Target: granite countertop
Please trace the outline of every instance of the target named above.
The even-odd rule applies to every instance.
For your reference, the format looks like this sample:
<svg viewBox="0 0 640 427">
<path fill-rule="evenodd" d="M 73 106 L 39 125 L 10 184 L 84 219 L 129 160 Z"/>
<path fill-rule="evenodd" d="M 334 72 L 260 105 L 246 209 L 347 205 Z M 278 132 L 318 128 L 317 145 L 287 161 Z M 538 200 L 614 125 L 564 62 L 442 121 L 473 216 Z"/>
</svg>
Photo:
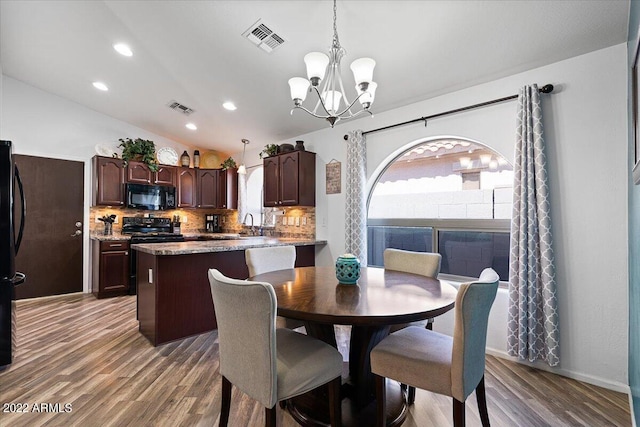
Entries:
<svg viewBox="0 0 640 427">
<path fill-rule="evenodd" d="M 290 245 L 294 246 L 325 245 L 327 241 L 323 240 L 291 238 L 257 237 L 247 237 L 230 240 L 208 241 L 174 242 L 146 244 L 136 244 L 132 245 L 132 249 L 154 255 L 177 255 L 218 252 L 244 250 L 250 248 L 284 246 Z"/>
<path fill-rule="evenodd" d="M 216 240 L 224 240 L 237 239 L 241 238 L 240 234 L 234 233 L 183 233 L 182 235 L 187 239 Z M 105 235 L 99 232 L 91 233 L 90 238 L 93 240 L 103 241 L 126 240 L 131 240 L 131 235 L 127 234 L 123 234 L 119 232 L 114 231 L 112 235 Z"/>
</svg>

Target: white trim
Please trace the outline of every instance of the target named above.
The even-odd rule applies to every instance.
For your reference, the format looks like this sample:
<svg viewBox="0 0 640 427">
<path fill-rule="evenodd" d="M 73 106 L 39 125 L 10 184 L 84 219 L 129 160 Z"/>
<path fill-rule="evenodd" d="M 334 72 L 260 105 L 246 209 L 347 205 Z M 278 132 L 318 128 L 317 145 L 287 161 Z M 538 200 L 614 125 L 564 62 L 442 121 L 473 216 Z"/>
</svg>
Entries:
<svg viewBox="0 0 640 427">
<path fill-rule="evenodd" d="M 630 412 L 631 414 L 632 427 L 637 427 L 637 426 L 634 410 L 633 400 L 633 396 L 631 392 L 630 391 L 628 395 L 629 397 Z"/>
<path fill-rule="evenodd" d="M 576 380 L 626 394 L 631 396 L 629 385 L 623 383 L 612 381 L 599 377 L 591 376 L 560 368 L 554 368 L 550 367 L 543 362 L 539 362 L 531 363 L 519 360 L 516 358 L 508 355 L 505 351 L 487 348 L 486 353 L 496 357 L 504 359 L 547 372 Z"/>
</svg>

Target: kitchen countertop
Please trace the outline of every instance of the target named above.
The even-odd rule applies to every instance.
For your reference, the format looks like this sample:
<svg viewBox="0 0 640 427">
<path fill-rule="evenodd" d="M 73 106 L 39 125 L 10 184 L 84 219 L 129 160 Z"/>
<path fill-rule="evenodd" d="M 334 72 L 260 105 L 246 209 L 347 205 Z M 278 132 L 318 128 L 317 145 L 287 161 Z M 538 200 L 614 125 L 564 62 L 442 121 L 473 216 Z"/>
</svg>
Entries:
<svg viewBox="0 0 640 427">
<path fill-rule="evenodd" d="M 291 245 L 295 246 L 324 245 L 328 242 L 325 240 L 290 238 L 279 238 L 271 237 L 253 236 L 229 240 L 209 241 L 171 242 L 164 243 L 142 244 L 134 244 L 131 248 L 135 250 L 153 255 L 181 255 L 190 254 L 235 251 L 244 250 L 248 248 L 270 247 Z"/>
<path fill-rule="evenodd" d="M 187 239 L 216 240 L 221 240 L 240 239 L 242 236 L 236 233 L 183 233 L 182 235 Z M 90 237 L 93 240 L 103 241 L 124 240 L 130 240 L 132 235 L 115 232 L 111 235 L 106 235 L 99 233 L 92 233 Z"/>
</svg>

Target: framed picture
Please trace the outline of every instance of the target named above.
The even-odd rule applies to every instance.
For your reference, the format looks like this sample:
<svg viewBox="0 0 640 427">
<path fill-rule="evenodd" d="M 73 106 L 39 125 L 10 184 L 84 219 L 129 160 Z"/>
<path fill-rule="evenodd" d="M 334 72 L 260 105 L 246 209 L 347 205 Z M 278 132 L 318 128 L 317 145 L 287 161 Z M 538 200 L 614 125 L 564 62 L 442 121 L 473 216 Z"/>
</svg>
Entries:
<svg viewBox="0 0 640 427">
<path fill-rule="evenodd" d="M 634 157 L 633 180 L 636 185 L 640 185 L 640 62 L 640 33 L 639 33 L 635 46 L 631 72 L 632 74 L 632 97 L 634 148 Z"/>
</svg>

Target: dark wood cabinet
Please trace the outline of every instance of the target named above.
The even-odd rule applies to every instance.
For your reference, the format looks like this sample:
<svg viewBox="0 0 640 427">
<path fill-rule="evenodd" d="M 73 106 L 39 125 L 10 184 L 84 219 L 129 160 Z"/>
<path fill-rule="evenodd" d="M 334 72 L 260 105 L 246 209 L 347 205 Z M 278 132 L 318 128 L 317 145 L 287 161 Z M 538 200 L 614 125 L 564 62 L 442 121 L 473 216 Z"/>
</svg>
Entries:
<svg viewBox="0 0 640 427">
<path fill-rule="evenodd" d="M 315 206 L 315 153 L 304 151 L 295 151 L 265 158 L 263 162 L 264 184 L 264 206 L 268 207 L 289 206 Z"/>
<path fill-rule="evenodd" d="M 125 240 L 120 241 L 92 241 L 92 292 L 98 298 L 102 298 L 123 295 L 127 295 L 129 288 L 129 273 L 130 269 L 129 242 Z"/>
<path fill-rule="evenodd" d="M 197 169 L 193 169 L 185 167 L 179 167 L 177 170 L 177 208 L 192 207 L 196 207 L 197 203 Z"/>
<path fill-rule="evenodd" d="M 157 185 L 170 186 L 176 186 L 176 167 L 170 166 L 159 165 L 158 171 L 153 173 L 153 184 Z"/>
<path fill-rule="evenodd" d="M 219 187 L 218 182 L 220 178 L 220 169 L 197 169 L 197 207 L 200 208 L 217 208 Z"/>
<path fill-rule="evenodd" d="M 238 180 L 237 173 L 237 169 L 198 169 L 197 176 L 197 208 L 237 209 L 237 184 Z"/>
<path fill-rule="evenodd" d="M 124 205 L 125 197 L 124 191 L 125 171 L 123 160 L 114 158 L 95 156 L 93 159 L 93 185 L 94 201 L 95 205 L 120 206 Z"/>
<path fill-rule="evenodd" d="M 151 171 L 146 163 L 135 161 L 129 161 L 127 165 L 126 171 L 126 182 L 129 183 L 144 184 L 148 185 L 152 183 L 153 175 L 154 173 Z"/>
</svg>

